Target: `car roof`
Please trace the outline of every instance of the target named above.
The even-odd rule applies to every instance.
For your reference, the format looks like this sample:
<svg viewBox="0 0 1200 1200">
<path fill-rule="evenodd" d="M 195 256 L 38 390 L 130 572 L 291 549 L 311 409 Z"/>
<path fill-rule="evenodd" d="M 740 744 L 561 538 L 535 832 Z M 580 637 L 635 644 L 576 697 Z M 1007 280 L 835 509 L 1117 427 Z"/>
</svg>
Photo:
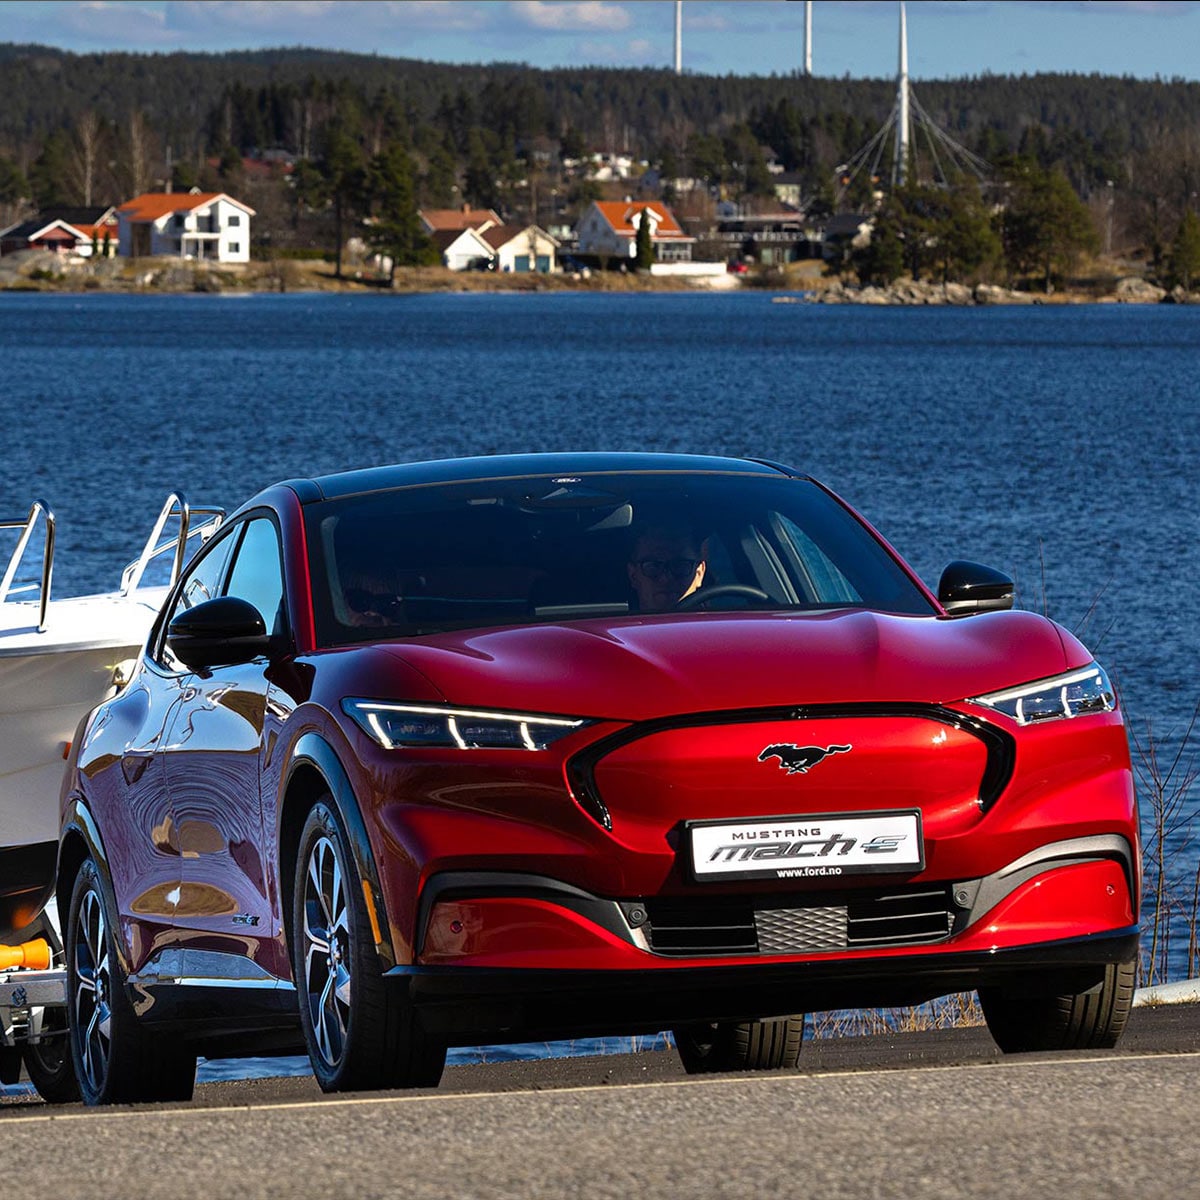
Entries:
<svg viewBox="0 0 1200 1200">
<path fill-rule="evenodd" d="M 789 468 L 763 460 L 681 454 L 582 452 L 469 457 L 388 465 L 287 481 L 282 486 L 291 488 L 303 503 L 408 487 L 532 476 L 608 473 L 728 473 L 756 476 L 798 475 Z"/>
</svg>

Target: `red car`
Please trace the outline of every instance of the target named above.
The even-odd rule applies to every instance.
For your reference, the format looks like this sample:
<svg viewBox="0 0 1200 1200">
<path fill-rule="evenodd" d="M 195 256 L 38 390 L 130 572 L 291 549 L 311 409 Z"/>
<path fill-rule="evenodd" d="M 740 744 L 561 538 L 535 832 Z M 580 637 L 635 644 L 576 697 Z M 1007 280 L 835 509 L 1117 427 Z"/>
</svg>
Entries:
<svg viewBox="0 0 1200 1200">
<path fill-rule="evenodd" d="M 133 680 L 80 726 L 64 791 L 57 894 L 65 915 L 72 1055 L 89 1103 L 189 1096 L 197 1057 L 292 1051 L 304 1043 L 323 1089 L 436 1085 L 448 1045 L 672 1030 L 686 1068 L 695 1071 L 793 1066 L 807 1010 L 914 1003 L 975 988 L 994 1038 L 1005 1051 L 1113 1045 L 1130 1009 L 1137 953 L 1140 864 L 1135 799 L 1123 721 L 1107 675 L 1075 637 L 1042 616 L 1013 610 L 1008 577 L 968 562 L 947 567 L 935 598 L 863 518 L 821 485 L 773 463 L 688 456 L 586 453 L 458 460 L 375 469 L 281 483 L 244 504 L 189 564 L 160 615 Z"/>
</svg>

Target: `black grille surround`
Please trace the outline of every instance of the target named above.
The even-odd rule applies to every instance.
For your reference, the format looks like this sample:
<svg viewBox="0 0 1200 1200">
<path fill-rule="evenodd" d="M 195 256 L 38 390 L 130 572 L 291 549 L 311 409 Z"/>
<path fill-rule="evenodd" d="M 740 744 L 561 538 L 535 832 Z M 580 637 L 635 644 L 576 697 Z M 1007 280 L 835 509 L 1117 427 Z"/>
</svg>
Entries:
<svg viewBox="0 0 1200 1200">
<path fill-rule="evenodd" d="M 776 896 L 740 896 L 648 899 L 645 905 L 648 918 L 643 928 L 650 950 L 663 956 L 764 955 L 799 954 L 935 944 L 951 937 L 959 909 L 954 905 L 950 884 L 911 884 L 866 892 L 828 893 L 782 905 Z"/>
<path fill-rule="evenodd" d="M 797 705 L 756 709 L 725 710 L 684 714 L 636 723 L 596 741 L 568 759 L 567 772 L 574 798 L 583 810 L 604 829 L 612 831 L 612 817 L 595 779 L 595 769 L 606 755 L 632 742 L 666 730 L 728 724 L 742 724 L 785 720 L 800 722 L 813 719 L 910 717 L 932 721 L 970 734 L 984 744 L 987 762 L 979 786 L 977 803 L 982 811 L 990 809 L 1010 782 L 1015 764 L 1015 741 L 1009 733 L 980 718 L 940 705 L 917 703 L 868 703 Z"/>
</svg>

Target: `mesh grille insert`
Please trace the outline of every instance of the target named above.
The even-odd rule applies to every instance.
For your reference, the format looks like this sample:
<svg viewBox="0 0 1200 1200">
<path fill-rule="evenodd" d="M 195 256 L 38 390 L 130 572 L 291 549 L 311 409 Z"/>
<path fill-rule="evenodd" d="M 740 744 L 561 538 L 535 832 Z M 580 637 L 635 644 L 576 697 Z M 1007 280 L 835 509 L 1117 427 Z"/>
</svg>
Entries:
<svg viewBox="0 0 1200 1200">
<path fill-rule="evenodd" d="M 779 897 L 726 897 L 691 900 L 657 899 L 646 902 L 649 919 L 645 929 L 651 949 L 661 955 L 766 954 L 808 953 L 885 946 L 921 945 L 944 940 L 951 933 L 954 916 L 948 884 L 847 894 L 825 894 L 820 898 L 779 906 Z"/>
</svg>

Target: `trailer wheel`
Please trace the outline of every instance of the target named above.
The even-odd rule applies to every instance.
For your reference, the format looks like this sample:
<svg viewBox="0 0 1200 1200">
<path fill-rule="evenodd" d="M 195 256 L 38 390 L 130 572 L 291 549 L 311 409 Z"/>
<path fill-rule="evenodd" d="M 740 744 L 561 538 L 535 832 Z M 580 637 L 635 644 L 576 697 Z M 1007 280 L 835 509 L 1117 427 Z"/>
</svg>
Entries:
<svg viewBox="0 0 1200 1200">
<path fill-rule="evenodd" d="M 65 1007 L 45 1010 L 42 1029 L 44 1040 L 23 1047 L 23 1058 L 26 1070 L 32 1083 L 43 1100 L 52 1104 L 73 1102 L 80 1100 L 80 1091 L 73 1065 Z"/>
<path fill-rule="evenodd" d="M 141 1023 L 126 994 L 126 982 L 104 883 L 94 861 L 85 860 L 75 881 L 68 915 L 66 944 L 68 1007 L 71 1054 L 82 1098 L 89 1105 L 161 1100 L 189 1100 L 194 1089 L 196 1057 L 180 1040 L 156 1033 Z"/>
</svg>

